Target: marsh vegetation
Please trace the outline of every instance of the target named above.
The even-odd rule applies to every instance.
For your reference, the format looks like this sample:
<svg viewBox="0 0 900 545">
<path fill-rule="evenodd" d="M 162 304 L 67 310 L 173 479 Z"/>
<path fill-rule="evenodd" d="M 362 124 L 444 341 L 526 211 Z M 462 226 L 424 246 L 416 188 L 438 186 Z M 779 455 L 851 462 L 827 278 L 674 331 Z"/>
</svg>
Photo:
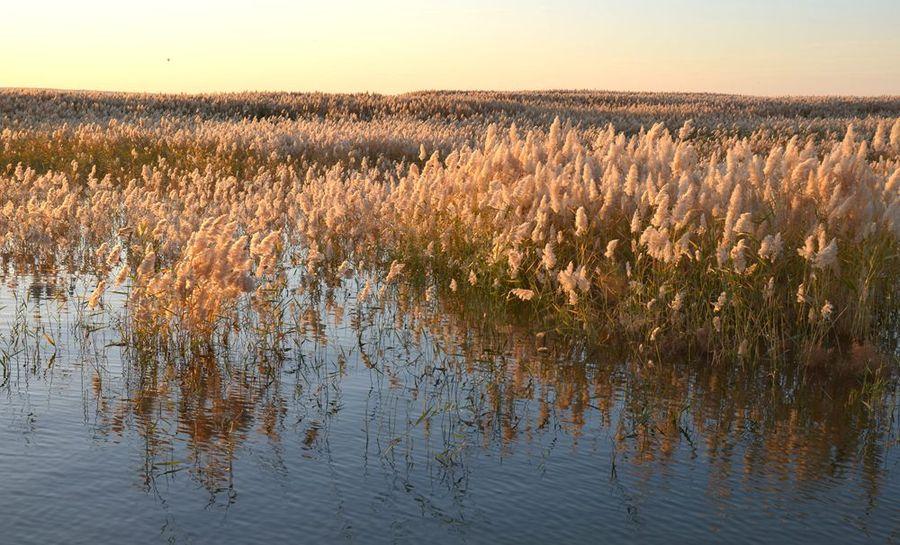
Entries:
<svg viewBox="0 0 900 545">
<path fill-rule="evenodd" d="M 900 102 L 897 98 L 762 98 L 709 95 L 577 92 L 491 93 L 433 92 L 395 96 L 280 94 L 184 96 L 0 90 L 0 251 L 2 282 L 0 466 L 0 517 L 21 522 L 14 542 L 56 540 L 55 529 L 21 520 L 44 499 L 81 536 L 130 536 L 129 520 L 149 541 L 204 542 L 230 535 L 273 539 L 297 532 L 328 541 L 586 540 L 598 535 L 639 537 L 652 543 L 713 533 L 726 542 L 769 536 L 775 520 L 786 539 L 897 540 L 896 379 L 900 304 Z M 126 506 L 136 487 L 151 506 L 142 516 Z M 94 498 L 105 495 L 82 513 L 72 499 L 86 486 Z M 122 519 L 105 526 L 96 519 L 103 510 Z M 540 529 L 526 523 L 544 512 Z"/>
</svg>

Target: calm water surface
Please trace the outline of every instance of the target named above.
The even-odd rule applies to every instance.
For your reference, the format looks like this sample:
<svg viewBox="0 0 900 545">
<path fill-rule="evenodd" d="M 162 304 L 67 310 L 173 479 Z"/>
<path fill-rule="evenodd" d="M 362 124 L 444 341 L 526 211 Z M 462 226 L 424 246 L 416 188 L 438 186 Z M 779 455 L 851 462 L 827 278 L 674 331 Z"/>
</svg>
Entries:
<svg viewBox="0 0 900 545">
<path fill-rule="evenodd" d="M 494 327 L 425 304 L 356 309 L 351 289 L 304 298 L 292 309 L 299 325 L 270 343 L 237 335 L 228 350 L 187 358 L 123 346 L 114 311 L 90 315 L 77 301 L 90 288 L 64 276 L 8 276 L 3 279 L 3 340 L 9 364 L 0 400 L 0 543 L 477 543 L 715 542 L 880 543 L 900 541 L 900 491 L 896 386 L 864 389 L 847 384 L 785 377 L 689 363 L 643 368 L 518 328 Z"/>
</svg>

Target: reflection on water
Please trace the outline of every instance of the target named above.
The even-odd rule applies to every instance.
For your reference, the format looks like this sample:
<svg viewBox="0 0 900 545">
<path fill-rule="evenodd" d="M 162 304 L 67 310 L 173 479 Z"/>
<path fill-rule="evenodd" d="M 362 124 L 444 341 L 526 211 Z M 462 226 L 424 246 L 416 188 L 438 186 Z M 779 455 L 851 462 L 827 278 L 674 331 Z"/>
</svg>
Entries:
<svg viewBox="0 0 900 545">
<path fill-rule="evenodd" d="M 3 296 L 8 372 L 0 400 L 0 516 L 8 543 L 87 542 L 268 542 L 275 540 L 379 542 L 593 542 L 598 540 L 758 542 L 762 540 L 880 542 L 900 539 L 900 488 L 894 384 L 884 379 L 863 384 L 736 366 L 693 363 L 654 366 L 631 364 L 604 347 L 591 349 L 523 327 L 488 324 L 486 319 L 403 296 L 384 308 L 356 307 L 352 289 L 304 293 L 286 310 L 288 327 L 264 338 L 237 333 L 228 346 L 194 355 L 172 354 L 141 343 L 125 342 L 115 315 L 87 312 L 80 300 L 90 288 L 64 275 L 7 276 Z"/>
</svg>

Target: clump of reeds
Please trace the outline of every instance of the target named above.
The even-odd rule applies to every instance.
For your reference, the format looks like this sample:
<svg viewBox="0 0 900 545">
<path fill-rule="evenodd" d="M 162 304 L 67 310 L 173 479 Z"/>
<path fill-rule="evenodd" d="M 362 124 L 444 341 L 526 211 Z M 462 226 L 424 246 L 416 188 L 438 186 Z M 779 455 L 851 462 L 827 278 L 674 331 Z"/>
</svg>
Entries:
<svg viewBox="0 0 900 545">
<path fill-rule="evenodd" d="M 435 153 L 421 168 L 414 165 L 393 184 L 330 177 L 304 188 L 304 208 L 318 212 L 302 216 L 299 227 L 307 239 L 347 255 L 374 254 L 399 255 L 409 262 L 445 272 L 455 287 L 468 277 L 471 285 L 486 284 L 519 300 L 555 307 L 568 319 L 600 330 L 620 331 L 648 343 L 683 343 L 713 352 L 730 352 L 743 357 L 780 356 L 803 346 L 848 346 L 875 341 L 897 316 L 900 221 L 900 120 L 893 124 L 890 148 L 884 141 L 882 127 L 877 145 L 857 139 L 851 126 L 843 139 L 821 143 L 794 138 L 763 153 L 755 153 L 747 140 L 735 140 L 704 159 L 688 138 L 689 126 L 674 138 L 661 124 L 630 137 L 610 127 L 589 141 L 577 130 L 555 122 L 547 132 L 488 129 L 482 146 L 455 151 L 441 161 Z M 874 160 L 869 148 L 879 148 Z"/>
</svg>

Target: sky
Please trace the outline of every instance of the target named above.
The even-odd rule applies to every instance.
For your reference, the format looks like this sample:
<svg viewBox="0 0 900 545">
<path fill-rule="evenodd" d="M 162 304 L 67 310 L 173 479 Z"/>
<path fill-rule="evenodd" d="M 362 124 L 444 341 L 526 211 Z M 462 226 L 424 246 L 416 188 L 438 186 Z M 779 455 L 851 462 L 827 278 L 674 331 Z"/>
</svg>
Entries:
<svg viewBox="0 0 900 545">
<path fill-rule="evenodd" d="M 900 0 L 617 0 L 383 0 L 153 0 L 0 0 L 0 86 L 159 92 L 198 92 L 254 90 L 398 93 L 426 89 L 593 89 L 647 91 L 705 91 L 762 95 L 809 94 L 900 95 Z"/>
</svg>

